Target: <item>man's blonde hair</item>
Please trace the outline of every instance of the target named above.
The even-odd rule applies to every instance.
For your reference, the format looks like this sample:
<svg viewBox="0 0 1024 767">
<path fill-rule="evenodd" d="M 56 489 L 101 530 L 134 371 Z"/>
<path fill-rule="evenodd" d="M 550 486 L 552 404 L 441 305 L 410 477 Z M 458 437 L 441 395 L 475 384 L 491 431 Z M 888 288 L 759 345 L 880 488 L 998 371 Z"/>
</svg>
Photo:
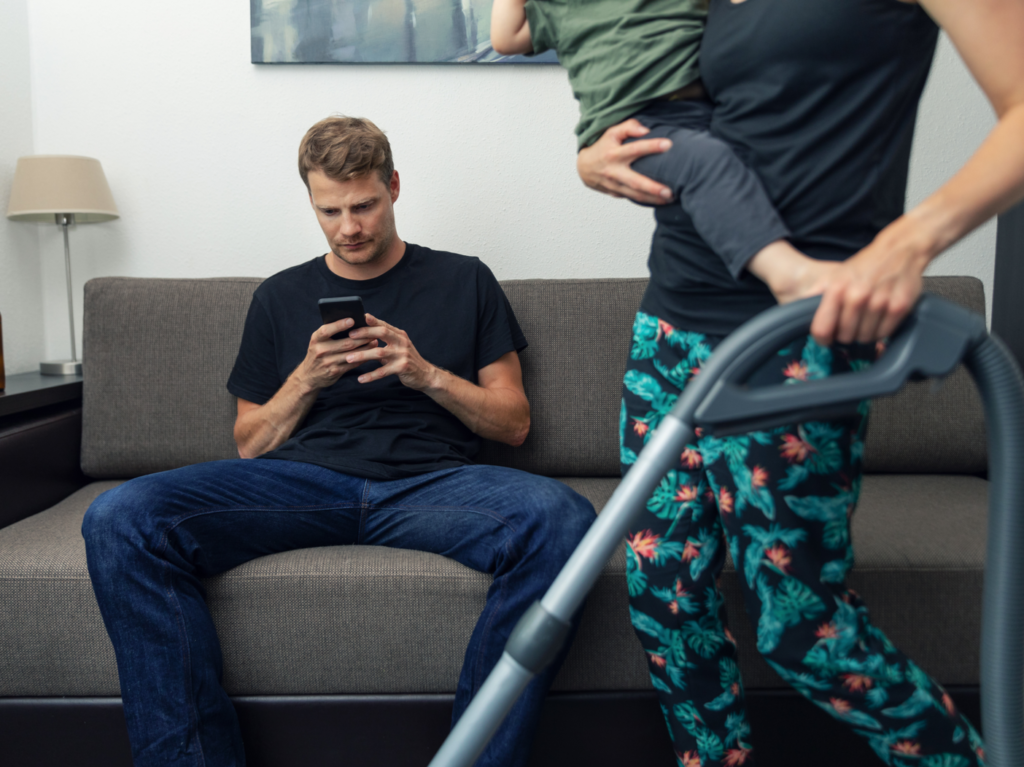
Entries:
<svg viewBox="0 0 1024 767">
<path fill-rule="evenodd" d="M 330 178 L 342 182 L 376 172 L 386 186 L 390 184 L 394 169 L 390 145 L 384 133 L 373 122 L 362 118 L 335 116 L 320 121 L 309 129 L 300 143 L 298 162 L 300 176 L 309 190 L 308 174 L 312 171 L 320 171 Z"/>
</svg>

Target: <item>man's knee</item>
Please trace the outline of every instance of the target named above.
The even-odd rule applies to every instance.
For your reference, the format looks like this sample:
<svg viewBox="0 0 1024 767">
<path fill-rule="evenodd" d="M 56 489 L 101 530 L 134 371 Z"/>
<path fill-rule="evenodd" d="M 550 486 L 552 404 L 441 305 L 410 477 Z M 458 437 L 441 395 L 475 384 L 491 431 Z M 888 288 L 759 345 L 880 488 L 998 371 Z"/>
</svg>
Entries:
<svg viewBox="0 0 1024 767">
<path fill-rule="evenodd" d="M 88 508 L 84 517 L 81 531 L 87 545 L 109 538 L 115 526 L 119 521 L 120 515 L 118 510 L 120 506 L 117 499 L 121 492 L 123 485 L 107 491 L 96 498 Z"/>
<path fill-rule="evenodd" d="M 148 518 L 144 511 L 153 509 L 158 503 L 150 483 L 143 477 L 125 483 L 103 493 L 88 508 L 82 523 L 82 534 L 85 541 L 87 554 L 91 564 L 96 560 L 107 561 L 113 552 L 136 544 L 147 537 L 146 522 Z"/>
<path fill-rule="evenodd" d="M 541 527 L 543 539 L 549 547 L 562 549 L 565 557 L 569 555 L 586 533 L 596 517 L 596 513 L 591 503 L 585 498 L 557 480 L 544 478 L 538 485 L 534 494 L 533 502 L 537 523 Z"/>
</svg>

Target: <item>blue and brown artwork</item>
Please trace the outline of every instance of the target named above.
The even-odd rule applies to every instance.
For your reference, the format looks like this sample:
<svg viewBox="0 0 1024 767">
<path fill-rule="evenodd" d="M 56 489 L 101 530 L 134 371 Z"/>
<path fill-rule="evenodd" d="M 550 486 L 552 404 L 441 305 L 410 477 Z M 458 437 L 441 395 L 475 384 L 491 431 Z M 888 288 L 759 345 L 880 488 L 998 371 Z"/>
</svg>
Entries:
<svg viewBox="0 0 1024 767">
<path fill-rule="evenodd" d="M 554 52 L 550 51 L 536 57 L 506 56 L 496 53 L 490 45 L 491 0 L 250 0 L 252 63 L 558 63 Z"/>
</svg>

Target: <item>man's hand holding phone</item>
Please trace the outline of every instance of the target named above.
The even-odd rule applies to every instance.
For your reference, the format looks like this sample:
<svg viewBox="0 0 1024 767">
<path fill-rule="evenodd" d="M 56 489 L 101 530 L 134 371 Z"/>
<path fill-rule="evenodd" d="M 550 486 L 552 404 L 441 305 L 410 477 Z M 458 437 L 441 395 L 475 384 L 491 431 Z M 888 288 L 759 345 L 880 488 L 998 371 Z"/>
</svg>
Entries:
<svg viewBox="0 0 1024 767">
<path fill-rule="evenodd" d="M 296 372 L 299 382 L 310 392 L 333 385 L 341 376 L 363 363 L 357 362 L 353 364 L 346 361 L 346 355 L 357 349 L 371 349 L 377 346 L 377 340 L 372 338 L 350 338 L 348 331 L 355 327 L 364 327 L 366 322 L 361 299 L 348 297 L 337 299 L 324 299 L 318 302 L 323 323 L 311 336 L 306 356 Z"/>
<path fill-rule="evenodd" d="M 324 388 L 331 385 L 347 372 L 369 361 L 379 362 L 380 367 L 359 376 L 358 381 L 363 384 L 396 374 L 403 385 L 421 391 L 426 391 L 436 384 L 440 369 L 430 363 L 419 354 L 406 332 L 366 313 L 360 297 L 351 296 L 319 299 L 319 308 L 323 324 L 312 336 L 306 358 L 299 369 L 300 382 L 311 389 Z"/>
<path fill-rule="evenodd" d="M 345 355 L 346 362 L 354 367 L 371 360 L 380 362 L 380 367 L 358 377 L 359 383 L 367 383 L 395 374 L 404 386 L 420 391 L 426 391 L 438 385 L 438 378 L 441 370 L 422 357 L 414 346 L 406 332 L 366 313 L 367 326 L 351 331 L 352 340 L 369 342 L 366 347 Z"/>
</svg>

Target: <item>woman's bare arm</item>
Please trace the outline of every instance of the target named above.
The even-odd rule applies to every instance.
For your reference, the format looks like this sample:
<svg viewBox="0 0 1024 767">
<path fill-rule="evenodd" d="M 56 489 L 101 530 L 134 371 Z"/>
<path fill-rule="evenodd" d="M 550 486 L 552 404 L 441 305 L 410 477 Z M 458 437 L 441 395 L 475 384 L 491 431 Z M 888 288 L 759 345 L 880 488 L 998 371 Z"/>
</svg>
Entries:
<svg viewBox="0 0 1024 767">
<path fill-rule="evenodd" d="M 812 325 L 812 334 L 821 342 L 869 341 L 889 335 L 913 306 L 920 293 L 923 270 L 933 258 L 981 224 L 1024 198 L 1024 0 L 922 0 L 921 5 L 944 29 L 999 116 L 996 126 L 964 166 L 932 195 L 881 231 L 874 241 L 831 273 L 824 289 L 822 303 Z"/>
</svg>

